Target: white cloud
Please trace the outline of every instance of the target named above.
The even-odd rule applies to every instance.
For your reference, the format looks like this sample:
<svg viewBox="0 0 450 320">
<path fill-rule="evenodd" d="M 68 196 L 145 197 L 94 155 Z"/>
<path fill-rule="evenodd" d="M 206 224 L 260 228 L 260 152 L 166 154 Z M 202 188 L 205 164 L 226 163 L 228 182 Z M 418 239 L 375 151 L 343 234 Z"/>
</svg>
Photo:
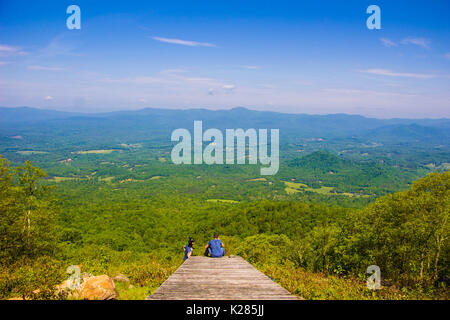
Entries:
<svg viewBox="0 0 450 320">
<path fill-rule="evenodd" d="M 6 45 L 0 45 L 0 56 L 20 56 L 25 55 L 28 53 L 24 51 L 19 47 L 17 47 Z"/>
<path fill-rule="evenodd" d="M 37 51 L 37 55 L 43 57 L 66 56 L 81 56 L 77 51 L 76 53 L 76 48 L 80 46 L 80 40 L 77 38 L 79 37 L 77 33 L 68 32 L 61 35 L 57 36 L 51 40 L 47 46 Z"/>
<path fill-rule="evenodd" d="M 43 98 L 46 100 L 51 100 L 55 99 L 51 96 L 47 96 Z"/>
<path fill-rule="evenodd" d="M 381 96 L 396 97 L 413 98 L 417 96 L 418 95 L 413 94 L 409 94 L 393 92 L 380 91 L 370 90 L 350 89 L 344 88 L 326 88 L 322 90 L 328 93 L 332 93 L 348 95 L 366 95 Z"/>
<path fill-rule="evenodd" d="M 14 47 L 6 45 L 0 45 L 0 52 L 15 52 L 19 49 L 16 47 Z"/>
<path fill-rule="evenodd" d="M 177 39 L 170 38 L 156 37 L 152 37 L 154 40 L 166 43 L 176 44 L 180 45 L 196 47 L 200 46 L 207 47 L 216 47 L 215 45 L 210 43 L 193 41 Z"/>
<path fill-rule="evenodd" d="M 165 79 L 161 77 L 150 77 L 144 76 L 146 77 L 140 77 L 124 78 L 118 79 L 106 78 L 101 80 L 101 82 L 112 83 L 127 83 L 142 84 L 146 85 L 151 84 L 169 84 L 172 82 L 169 80 Z"/>
<path fill-rule="evenodd" d="M 235 89 L 235 85 L 229 84 L 225 84 L 227 85 L 223 85 L 222 88 L 223 89 L 224 89 L 226 93 L 230 93 Z"/>
<path fill-rule="evenodd" d="M 365 70 L 358 70 L 358 72 L 385 76 L 394 77 L 405 77 L 409 78 L 426 79 L 434 78 L 437 76 L 435 75 L 429 74 L 409 73 L 397 72 L 386 69 L 367 69 Z"/>
<path fill-rule="evenodd" d="M 189 77 L 184 79 L 187 81 L 193 82 L 197 82 L 202 83 L 200 82 L 207 83 L 214 83 L 215 81 L 215 79 L 203 77 Z"/>
<path fill-rule="evenodd" d="M 36 65 L 26 67 L 30 70 L 41 71 L 63 71 L 66 69 L 59 67 L 52 67 Z"/>
<path fill-rule="evenodd" d="M 398 46 L 396 45 L 398 44 L 393 41 L 387 38 L 380 38 L 380 40 L 384 46 L 389 47 Z"/>
<path fill-rule="evenodd" d="M 60 81 L 51 84 L 37 79 L 33 81 L 0 78 L 0 87 L 9 94 L 0 95 L 0 105 L 31 105 L 44 108 L 56 102 L 57 98 L 49 101 L 43 99 L 45 93 L 58 92 L 58 105 L 65 104 L 82 96 L 90 97 L 83 107 L 82 111 L 91 112 L 142 108 L 142 106 L 180 109 L 206 107 L 210 109 L 226 109 L 236 106 L 244 106 L 249 108 L 294 113 L 326 114 L 331 113 L 348 113 L 382 117 L 404 117 L 411 118 L 450 117 L 448 103 L 450 96 L 445 86 L 416 86 L 402 82 L 405 86 L 400 90 L 396 88 L 374 87 L 363 82 L 356 86 L 352 85 L 346 86 L 342 83 L 331 84 L 326 88 L 337 88 L 325 90 L 323 86 L 305 87 L 291 85 L 291 81 L 276 84 L 276 89 L 265 88 L 260 85 L 239 85 L 231 80 L 217 79 L 217 84 L 212 85 L 204 82 L 190 82 L 183 79 L 170 85 L 137 85 L 132 80 L 129 84 L 122 82 L 113 84 L 97 81 L 90 82 L 88 87 L 84 82 L 74 83 Z M 382 81 L 402 80 L 404 78 L 386 77 L 371 75 Z M 226 93 L 222 86 L 236 84 L 236 89 L 230 93 Z M 66 109 L 81 111 L 79 104 L 74 102 L 72 106 Z M 209 89 L 213 89 L 214 96 L 207 95 Z M 145 104 L 137 101 L 141 98 L 147 100 Z M 108 105 L 105 109 L 97 107 L 100 105 Z M 274 107 L 267 106 L 270 101 Z"/>
<path fill-rule="evenodd" d="M 422 47 L 426 49 L 430 49 L 430 40 L 425 38 L 409 37 L 404 39 L 400 42 L 403 44 L 411 44 L 416 45 Z"/>
<path fill-rule="evenodd" d="M 144 76 L 124 78 L 115 79 L 113 78 L 104 78 L 100 80 L 101 82 L 112 83 L 130 83 L 142 85 L 161 85 L 172 86 L 181 85 L 185 86 L 188 85 L 192 85 L 198 87 L 205 87 L 203 86 L 214 87 L 221 86 L 226 84 L 226 82 L 222 80 L 218 79 L 203 77 L 192 77 L 184 75 L 181 71 L 179 72 L 169 72 L 162 70 L 158 75 L 154 76 Z"/>
<path fill-rule="evenodd" d="M 223 85 L 223 87 L 222 88 L 227 90 L 231 90 L 235 88 L 235 85 Z"/>
</svg>

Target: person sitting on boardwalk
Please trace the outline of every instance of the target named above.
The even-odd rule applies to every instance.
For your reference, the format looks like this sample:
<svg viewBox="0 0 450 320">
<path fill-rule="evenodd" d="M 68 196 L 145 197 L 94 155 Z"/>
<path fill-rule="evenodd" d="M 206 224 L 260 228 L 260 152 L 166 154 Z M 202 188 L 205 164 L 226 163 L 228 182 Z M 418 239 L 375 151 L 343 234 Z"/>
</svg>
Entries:
<svg viewBox="0 0 450 320">
<path fill-rule="evenodd" d="M 219 240 L 219 236 L 217 232 L 214 235 L 214 239 L 210 241 L 209 242 L 205 247 L 205 256 L 215 257 L 213 258 L 223 257 L 225 254 L 224 244 Z"/>
<path fill-rule="evenodd" d="M 188 245 L 183 246 L 184 251 L 184 253 L 185 251 L 184 260 L 187 260 L 192 254 L 194 242 L 194 238 L 193 240 L 190 236 L 189 238 Z"/>
</svg>

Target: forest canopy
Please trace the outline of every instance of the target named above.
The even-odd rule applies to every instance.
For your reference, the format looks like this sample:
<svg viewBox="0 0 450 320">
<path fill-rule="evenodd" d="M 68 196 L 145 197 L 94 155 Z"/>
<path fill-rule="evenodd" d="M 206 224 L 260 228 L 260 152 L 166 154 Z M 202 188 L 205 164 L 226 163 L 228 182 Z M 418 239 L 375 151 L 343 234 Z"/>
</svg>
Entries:
<svg viewBox="0 0 450 320">
<path fill-rule="evenodd" d="M 52 288 L 66 278 L 65 267 L 75 264 L 82 265 L 85 272 L 114 274 L 118 272 L 127 273 L 147 294 L 153 290 L 181 264 L 182 258 L 181 248 L 189 236 L 193 236 L 197 243 L 207 242 L 214 232 L 219 232 L 227 246 L 228 253 L 240 255 L 263 271 L 276 278 L 292 291 L 307 297 L 323 297 L 304 289 L 300 283 L 292 289 L 293 277 L 303 272 L 341 279 L 361 277 L 369 265 L 379 265 L 383 277 L 401 287 L 432 286 L 436 280 L 449 274 L 449 258 L 450 172 L 432 173 L 414 182 L 409 190 L 386 195 L 363 208 L 357 209 L 308 202 L 259 200 L 237 202 L 213 202 L 178 194 L 147 197 L 142 195 L 142 188 L 127 188 L 114 191 L 113 186 L 94 180 L 83 182 L 69 181 L 50 187 L 44 171 L 28 162 L 13 169 L 7 160 L 0 157 L 0 239 L 2 271 L 0 275 L 0 296 L 4 298 L 18 295 L 37 298 L 34 289 L 41 288 L 41 295 L 51 296 Z"/>
</svg>

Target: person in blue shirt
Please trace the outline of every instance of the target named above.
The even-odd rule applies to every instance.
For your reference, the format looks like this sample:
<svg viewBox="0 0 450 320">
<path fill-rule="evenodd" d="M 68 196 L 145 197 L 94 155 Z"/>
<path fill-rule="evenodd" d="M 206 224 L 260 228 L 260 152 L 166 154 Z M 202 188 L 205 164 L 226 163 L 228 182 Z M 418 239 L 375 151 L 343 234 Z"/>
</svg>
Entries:
<svg viewBox="0 0 450 320">
<path fill-rule="evenodd" d="M 205 256 L 208 256 L 216 258 L 222 257 L 225 255 L 225 251 L 224 244 L 219 240 L 219 236 L 217 232 L 214 235 L 214 239 L 210 241 L 209 242 L 205 247 Z"/>
<path fill-rule="evenodd" d="M 188 245 L 183 246 L 184 251 L 185 255 L 184 256 L 184 260 L 186 260 L 191 256 L 193 251 L 194 239 L 193 240 L 190 236 L 189 238 Z"/>
</svg>

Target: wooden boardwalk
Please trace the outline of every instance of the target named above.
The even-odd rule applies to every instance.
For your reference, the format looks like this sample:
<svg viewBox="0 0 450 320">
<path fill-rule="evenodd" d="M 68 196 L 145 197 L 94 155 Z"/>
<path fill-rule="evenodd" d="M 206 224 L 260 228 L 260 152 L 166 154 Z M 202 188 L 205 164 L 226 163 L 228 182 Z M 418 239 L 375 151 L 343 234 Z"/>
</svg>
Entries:
<svg viewBox="0 0 450 320">
<path fill-rule="evenodd" d="M 211 258 L 200 256 L 192 256 L 181 265 L 151 296 L 147 297 L 147 300 L 295 300 L 298 298 L 293 295 L 256 269 L 249 263 L 242 258 L 237 256 L 233 256 L 220 258 Z"/>
</svg>

